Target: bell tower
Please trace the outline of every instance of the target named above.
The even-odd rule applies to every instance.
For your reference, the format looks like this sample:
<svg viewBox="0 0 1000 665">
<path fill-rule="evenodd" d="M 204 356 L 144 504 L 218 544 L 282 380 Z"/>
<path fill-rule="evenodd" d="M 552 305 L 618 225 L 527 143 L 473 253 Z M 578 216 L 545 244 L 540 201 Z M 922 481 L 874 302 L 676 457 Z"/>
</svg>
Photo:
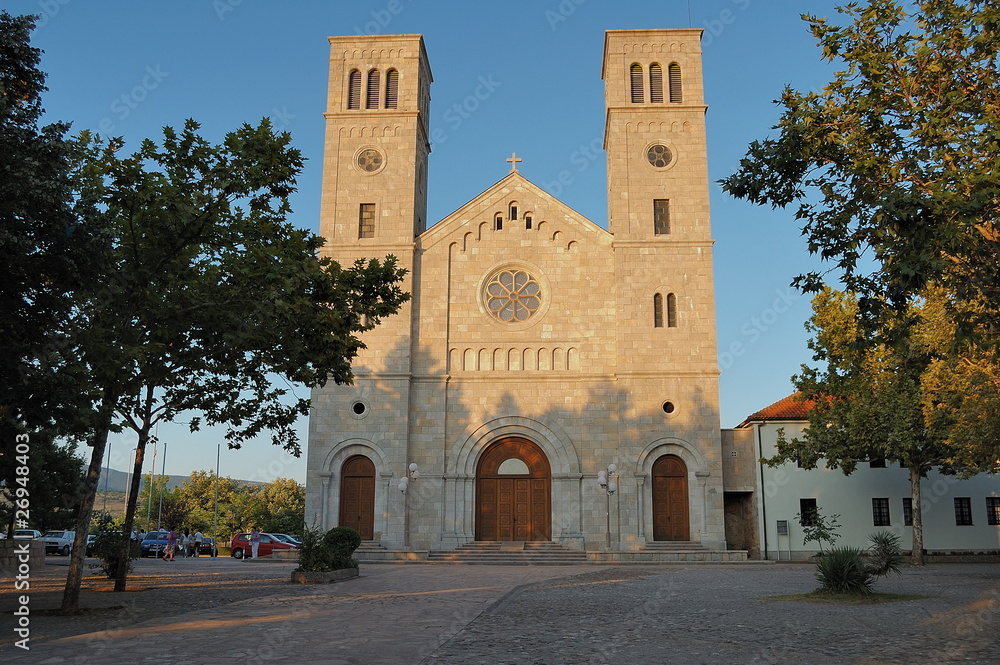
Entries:
<svg viewBox="0 0 1000 665">
<path fill-rule="evenodd" d="M 331 52 L 327 110 L 323 194 L 320 232 L 333 245 L 369 246 L 410 245 L 426 226 L 427 163 L 429 151 L 428 127 L 431 73 L 422 38 L 418 35 L 391 35 L 387 36 L 330 37 Z"/>
<path fill-rule="evenodd" d="M 655 368 L 661 371 L 717 375 L 714 298 L 705 117 L 699 29 L 607 31 L 602 76 L 605 82 L 606 122 L 604 143 L 607 156 L 609 228 L 614 237 L 619 304 L 619 369 L 626 372 Z"/>
<path fill-rule="evenodd" d="M 320 232 L 327 242 L 322 251 L 345 266 L 360 258 L 383 258 L 391 253 L 409 272 L 402 288 L 412 292 L 415 238 L 426 228 L 427 167 L 430 148 L 428 134 L 431 73 L 422 35 L 390 35 L 382 36 L 330 36 L 330 58 L 320 226 Z M 373 372 L 408 373 L 411 305 L 407 302 L 396 315 L 386 318 L 376 329 L 365 334 L 366 348 L 355 364 Z"/>
</svg>

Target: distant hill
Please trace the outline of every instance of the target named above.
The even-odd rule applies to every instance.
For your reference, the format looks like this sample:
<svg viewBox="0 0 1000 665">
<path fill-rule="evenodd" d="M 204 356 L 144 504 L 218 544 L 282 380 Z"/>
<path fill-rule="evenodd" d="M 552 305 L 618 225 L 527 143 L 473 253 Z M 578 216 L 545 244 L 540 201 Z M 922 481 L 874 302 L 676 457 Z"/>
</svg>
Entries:
<svg viewBox="0 0 1000 665">
<path fill-rule="evenodd" d="M 128 482 L 131 478 L 131 474 L 119 470 L 103 467 L 98 489 L 99 493 L 105 491 L 105 486 L 108 492 L 125 492 Z M 189 476 L 175 475 L 169 475 L 166 488 L 171 489 L 177 487 L 189 479 Z M 144 472 L 141 479 L 140 486 L 140 491 L 149 479 L 149 472 Z M 253 485 L 258 485 L 263 483 L 255 481 L 238 481 Z M 159 474 L 154 474 L 155 477 L 159 478 Z"/>
</svg>

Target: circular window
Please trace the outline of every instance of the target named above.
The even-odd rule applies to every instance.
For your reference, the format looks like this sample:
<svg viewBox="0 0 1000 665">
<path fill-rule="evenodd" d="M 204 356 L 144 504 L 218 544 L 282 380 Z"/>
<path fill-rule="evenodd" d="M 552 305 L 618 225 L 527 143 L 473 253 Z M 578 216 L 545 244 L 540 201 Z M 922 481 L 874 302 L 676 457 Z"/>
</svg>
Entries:
<svg viewBox="0 0 1000 665">
<path fill-rule="evenodd" d="M 367 148 L 358 153 L 356 160 L 358 167 L 363 171 L 367 173 L 374 173 L 382 168 L 384 164 L 384 158 L 381 152 L 374 148 Z"/>
<path fill-rule="evenodd" d="M 661 143 L 656 143 L 647 148 L 646 158 L 650 165 L 656 168 L 664 168 L 670 165 L 673 160 L 673 154 L 669 147 Z"/>
<path fill-rule="evenodd" d="M 487 281 L 484 290 L 484 301 L 488 312 L 497 320 L 507 323 L 519 323 L 527 320 L 537 312 L 541 306 L 541 288 L 537 279 L 530 273 L 525 270 L 515 268 L 498 271 Z"/>
<path fill-rule="evenodd" d="M 676 407 L 674 403 L 670 401 L 665 401 L 662 405 L 662 410 L 664 414 L 668 415 L 672 415 L 676 411 Z"/>
<path fill-rule="evenodd" d="M 369 410 L 368 404 L 360 400 L 354 402 L 351 407 L 351 416 L 356 419 L 360 419 L 365 417 Z"/>
</svg>

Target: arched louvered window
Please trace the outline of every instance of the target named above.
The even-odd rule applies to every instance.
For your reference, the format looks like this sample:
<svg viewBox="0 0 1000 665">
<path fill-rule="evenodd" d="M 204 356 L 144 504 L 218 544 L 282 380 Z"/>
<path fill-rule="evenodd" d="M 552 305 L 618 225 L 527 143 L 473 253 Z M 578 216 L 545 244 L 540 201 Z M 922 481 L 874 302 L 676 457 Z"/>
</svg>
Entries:
<svg viewBox="0 0 1000 665">
<path fill-rule="evenodd" d="M 516 201 L 514 201 L 509 204 L 509 219 L 513 221 L 518 219 L 518 205 Z"/>
<path fill-rule="evenodd" d="M 667 295 L 667 327 L 677 327 L 676 297 L 673 293 Z"/>
<path fill-rule="evenodd" d="M 355 69 L 350 72 L 349 77 L 349 84 L 347 108 L 350 109 L 360 109 L 361 83 L 361 72 Z"/>
<path fill-rule="evenodd" d="M 653 103 L 663 103 L 663 87 L 661 66 L 657 63 L 650 64 L 649 73 L 650 95 L 650 101 Z"/>
<path fill-rule="evenodd" d="M 681 73 L 680 66 L 676 63 L 671 63 L 668 68 L 669 90 L 669 99 L 670 103 L 683 103 Z"/>
<path fill-rule="evenodd" d="M 386 75 L 385 108 L 390 109 L 397 109 L 398 89 L 398 71 L 395 69 L 389 69 Z"/>
<path fill-rule="evenodd" d="M 377 109 L 379 106 L 379 95 L 380 73 L 377 69 L 373 69 L 368 72 L 366 94 L 366 109 Z"/>
<path fill-rule="evenodd" d="M 659 328 L 663 328 L 663 299 L 661 294 L 658 293 L 654 295 L 653 305 L 654 309 L 654 327 Z"/>
<path fill-rule="evenodd" d="M 502 230 L 503 226 L 503 217 L 501 213 L 496 213 L 494 221 L 494 230 Z"/>
<path fill-rule="evenodd" d="M 643 74 L 642 67 L 636 63 L 632 63 L 630 70 L 631 94 L 631 103 L 643 103 L 644 99 L 643 82 Z"/>
</svg>

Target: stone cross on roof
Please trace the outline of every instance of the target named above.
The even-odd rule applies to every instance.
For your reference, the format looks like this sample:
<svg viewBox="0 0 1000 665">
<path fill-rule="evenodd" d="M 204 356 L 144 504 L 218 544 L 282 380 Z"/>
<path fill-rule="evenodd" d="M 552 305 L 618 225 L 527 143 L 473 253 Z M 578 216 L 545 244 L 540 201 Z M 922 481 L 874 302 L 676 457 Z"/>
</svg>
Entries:
<svg viewBox="0 0 1000 665">
<path fill-rule="evenodd" d="M 516 152 L 512 152 L 511 158 L 506 159 L 506 161 L 511 163 L 511 167 L 510 172 L 514 173 L 518 172 L 517 163 L 524 161 L 521 159 L 516 157 Z"/>
</svg>

